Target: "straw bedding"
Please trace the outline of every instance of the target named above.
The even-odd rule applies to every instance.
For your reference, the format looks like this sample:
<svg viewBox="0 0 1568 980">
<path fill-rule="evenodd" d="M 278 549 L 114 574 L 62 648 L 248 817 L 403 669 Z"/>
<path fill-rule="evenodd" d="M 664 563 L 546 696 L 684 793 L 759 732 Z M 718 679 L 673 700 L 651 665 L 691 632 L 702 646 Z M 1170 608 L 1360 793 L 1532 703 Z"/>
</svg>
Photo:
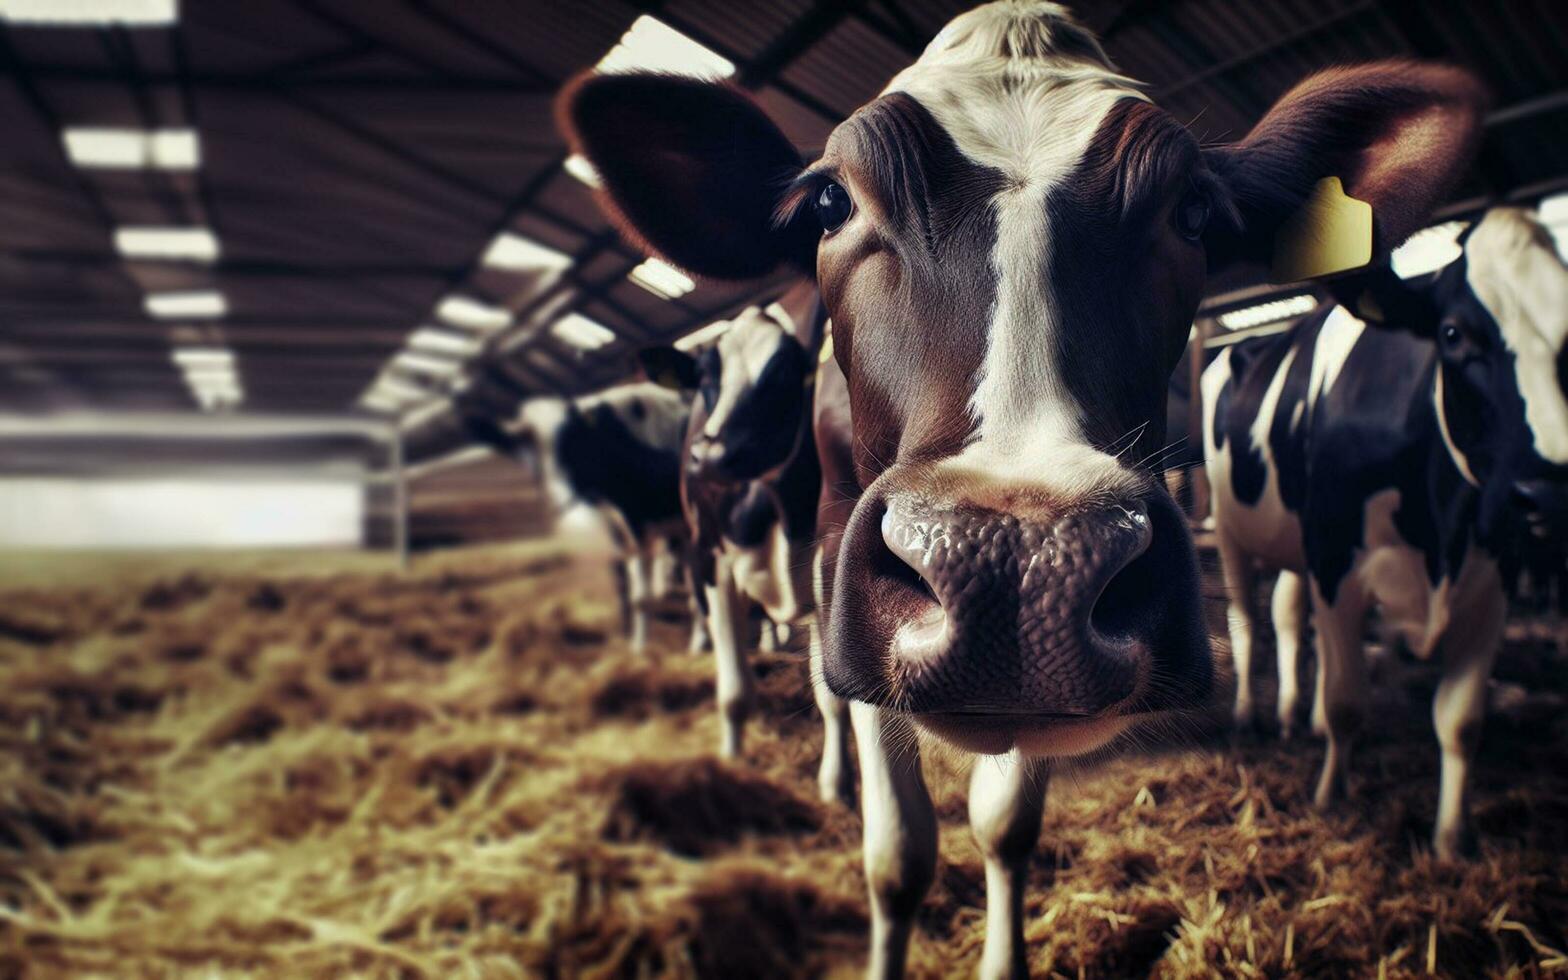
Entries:
<svg viewBox="0 0 1568 980">
<path fill-rule="evenodd" d="M 867 925 L 856 814 L 816 801 L 814 774 L 821 739 L 799 653 L 758 654 L 762 706 L 742 766 L 717 761 L 710 662 L 684 654 L 684 627 L 673 614 L 657 624 L 652 653 L 638 658 L 617 638 L 604 566 L 546 543 L 434 555 L 399 577 L 360 559 L 308 556 L 258 562 L 200 559 L 0 585 L 0 976 L 786 977 L 852 973 L 863 965 Z M 1354 761 L 1356 803 L 1322 817 L 1307 802 L 1321 750 L 1315 742 L 1229 737 L 1189 724 L 1182 753 L 1152 733 L 1129 754 L 1056 774 L 1026 904 L 1030 965 L 1037 976 L 1537 976 L 1568 971 L 1568 712 L 1568 676 L 1547 643 L 1511 643 L 1483 744 L 1476 797 L 1479 856 L 1465 865 L 1437 864 L 1424 847 L 1434 810 L 1436 753 L 1428 719 L 1431 670 L 1395 663 L 1378 689 L 1374 729 Z M 982 943 L 983 872 L 964 817 L 965 760 L 932 751 L 927 771 L 942 821 L 942 863 L 913 945 L 911 973 L 924 977 L 972 974 Z"/>
</svg>

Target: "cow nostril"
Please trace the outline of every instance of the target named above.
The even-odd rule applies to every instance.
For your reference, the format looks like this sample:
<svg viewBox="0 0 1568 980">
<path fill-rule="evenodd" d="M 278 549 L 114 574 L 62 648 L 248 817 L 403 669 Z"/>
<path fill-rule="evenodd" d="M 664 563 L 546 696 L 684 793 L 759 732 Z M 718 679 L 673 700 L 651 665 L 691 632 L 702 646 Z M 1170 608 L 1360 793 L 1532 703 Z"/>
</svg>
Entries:
<svg viewBox="0 0 1568 980">
<path fill-rule="evenodd" d="M 1151 614 L 1151 598 L 1159 593 L 1162 584 L 1159 578 L 1159 563 L 1156 557 L 1152 535 L 1144 538 L 1145 545 L 1139 548 L 1123 566 L 1113 573 L 1090 609 L 1089 624 L 1092 631 L 1100 636 L 1113 641 L 1127 641 L 1148 633 L 1148 621 Z M 1152 524 L 1146 515 L 1140 514 L 1140 523 Z"/>
<path fill-rule="evenodd" d="M 882 579 L 887 590 L 885 597 L 901 622 L 895 632 L 893 642 L 895 653 L 902 658 L 911 660 L 932 659 L 939 656 L 946 643 L 948 620 L 939 598 L 929 582 L 915 566 L 916 556 L 897 546 L 899 536 L 892 522 L 891 512 L 885 512 L 881 522 L 882 548 L 877 549 L 871 560 L 871 571 Z"/>
<path fill-rule="evenodd" d="M 1526 481 L 1514 483 L 1512 490 L 1513 505 L 1526 515 L 1536 515 L 1544 510 L 1543 501 L 1543 492 L 1540 484 Z"/>
</svg>

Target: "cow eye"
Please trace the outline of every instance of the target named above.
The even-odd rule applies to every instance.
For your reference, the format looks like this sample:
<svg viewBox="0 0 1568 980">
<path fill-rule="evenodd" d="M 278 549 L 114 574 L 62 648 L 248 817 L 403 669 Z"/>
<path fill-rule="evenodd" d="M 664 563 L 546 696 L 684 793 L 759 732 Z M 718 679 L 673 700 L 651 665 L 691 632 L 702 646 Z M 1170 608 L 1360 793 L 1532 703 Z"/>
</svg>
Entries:
<svg viewBox="0 0 1568 980">
<path fill-rule="evenodd" d="M 1455 348 L 1463 341 L 1463 333 L 1459 327 L 1453 322 L 1447 322 L 1442 325 L 1441 334 L 1443 345 L 1450 349 Z"/>
<path fill-rule="evenodd" d="M 830 182 L 823 186 L 816 199 L 815 208 L 818 219 L 825 233 L 832 233 L 842 226 L 849 218 L 853 211 L 853 205 L 847 192 L 839 184 Z"/>
<path fill-rule="evenodd" d="M 1197 188 L 1190 188 L 1179 204 L 1174 214 L 1174 219 L 1177 230 L 1186 239 L 1195 241 L 1201 236 L 1206 227 L 1210 214 L 1210 203 L 1207 196 Z"/>
</svg>

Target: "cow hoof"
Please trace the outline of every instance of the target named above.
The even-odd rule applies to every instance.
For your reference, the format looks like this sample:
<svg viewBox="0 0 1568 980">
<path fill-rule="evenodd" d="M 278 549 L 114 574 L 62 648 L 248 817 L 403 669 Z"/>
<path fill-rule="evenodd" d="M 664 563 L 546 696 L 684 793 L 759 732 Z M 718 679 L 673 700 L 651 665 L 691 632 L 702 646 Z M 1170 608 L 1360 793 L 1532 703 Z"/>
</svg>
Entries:
<svg viewBox="0 0 1568 980">
<path fill-rule="evenodd" d="M 1440 862 L 1461 862 L 1475 855 L 1477 848 L 1474 835 L 1464 828 L 1445 831 L 1440 829 L 1434 833 L 1433 844 L 1434 854 Z"/>
<path fill-rule="evenodd" d="M 1325 771 L 1320 778 L 1314 794 L 1314 808 L 1320 812 L 1327 812 L 1341 799 L 1346 795 L 1346 788 L 1343 777 Z"/>
</svg>

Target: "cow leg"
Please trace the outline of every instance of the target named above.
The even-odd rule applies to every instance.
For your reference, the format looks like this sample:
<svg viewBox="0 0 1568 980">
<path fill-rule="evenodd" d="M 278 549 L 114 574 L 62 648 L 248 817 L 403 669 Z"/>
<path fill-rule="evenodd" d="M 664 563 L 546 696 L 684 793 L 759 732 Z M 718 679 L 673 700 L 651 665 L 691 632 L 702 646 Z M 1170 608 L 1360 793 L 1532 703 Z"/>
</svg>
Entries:
<svg viewBox="0 0 1568 980">
<path fill-rule="evenodd" d="M 1236 693 L 1233 712 L 1235 726 L 1242 729 L 1252 726 L 1254 712 L 1251 690 L 1251 660 L 1255 621 L 1255 570 L 1251 559 L 1232 541 L 1223 534 L 1219 535 L 1219 549 L 1225 582 L 1229 598 L 1227 615 L 1236 683 Z"/>
<path fill-rule="evenodd" d="M 814 618 L 808 627 L 809 640 L 810 672 L 814 698 L 824 723 L 823 751 L 818 774 L 820 798 L 825 802 L 838 802 L 848 806 L 853 805 L 855 789 L 853 771 L 850 765 L 847 732 L 849 725 L 849 704 L 829 690 L 823 674 L 821 624 Z"/>
<path fill-rule="evenodd" d="M 709 608 L 706 599 L 706 587 L 701 580 L 694 545 L 685 547 L 683 560 L 689 593 L 688 606 L 692 622 L 692 631 L 688 650 L 695 655 L 709 648 L 711 642 L 708 628 Z"/>
<path fill-rule="evenodd" d="M 629 566 L 631 559 L 627 557 L 620 557 L 613 563 L 612 569 L 615 585 L 621 633 L 629 639 L 633 631 L 633 609 L 630 601 Z"/>
<path fill-rule="evenodd" d="M 773 620 L 764 613 L 760 625 L 758 640 L 758 651 L 771 653 L 778 651 L 777 636 L 775 632 Z"/>
<path fill-rule="evenodd" d="M 1455 617 L 1441 647 L 1444 672 L 1434 699 L 1433 720 L 1441 750 L 1439 802 L 1433 844 L 1437 856 L 1446 860 L 1459 856 L 1466 831 L 1468 785 L 1470 769 L 1481 733 L 1488 681 L 1501 641 L 1507 603 L 1500 588 L 1477 605 L 1481 607 Z"/>
<path fill-rule="evenodd" d="M 717 585 L 707 587 L 707 599 L 710 612 L 710 630 L 714 651 L 716 675 L 716 696 L 721 715 L 721 755 L 729 759 L 741 755 L 744 726 L 754 701 L 755 679 L 748 659 L 740 642 L 743 608 L 736 585 L 732 560 L 721 556 L 717 561 Z"/>
<path fill-rule="evenodd" d="M 850 725 L 848 702 L 834 694 L 826 683 L 823 667 L 822 633 L 826 626 L 827 606 L 823 576 L 828 547 L 832 547 L 836 555 L 837 538 L 833 538 L 815 549 L 812 561 L 812 594 L 815 601 L 816 612 L 808 626 L 809 667 L 815 701 L 824 721 L 823 751 L 818 776 L 820 798 L 826 802 L 840 802 L 853 807 L 855 790 L 854 774 L 849 764 L 849 749 L 847 733 Z"/>
<path fill-rule="evenodd" d="M 969 813 L 971 827 L 985 862 L 987 922 L 979 975 L 983 979 L 1028 977 L 1023 932 L 1023 898 L 1030 858 L 1038 840 L 1049 775 L 1048 767 L 1041 761 L 1020 758 L 1016 751 L 1005 756 L 976 758 L 969 785 Z"/>
<path fill-rule="evenodd" d="M 1323 767 L 1314 796 L 1315 805 L 1323 810 L 1345 794 L 1351 745 L 1363 722 L 1368 688 L 1367 666 L 1362 636 L 1366 603 L 1347 580 L 1341 582 L 1337 601 L 1332 606 L 1323 599 L 1315 582 L 1313 588 L 1314 621 L 1317 631 L 1323 706 L 1327 730 L 1327 748 Z"/>
<path fill-rule="evenodd" d="M 645 547 L 635 547 L 625 559 L 625 606 L 629 620 L 629 640 L 632 651 L 640 653 L 645 651 L 648 633 L 649 575 L 650 557 Z"/>
<path fill-rule="evenodd" d="M 651 594 L 653 598 L 667 599 L 675 589 L 677 576 L 676 567 L 679 560 L 679 544 L 666 536 L 655 541 L 651 566 Z"/>
<path fill-rule="evenodd" d="M 1272 616 L 1276 637 L 1278 674 L 1278 697 L 1277 714 L 1281 739 L 1288 739 L 1293 735 L 1299 698 L 1298 664 L 1300 649 L 1304 639 L 1308 598 L 1303 576 L 1290 571 L 1280 571 L 1272 599 Z"/>
<path fill-rule="evenodd" d="M 711 646 L 711 642 L 708 629 L 707 614 L 698 598 L 694 594 L 688 601 L 689 611 L 692 621 L 692 630 L 688 648 L 690 653 L 694 655 L 699 654 Z"/>
<path fill-rule="evenodd" d="M 873 980 L 901 977 L 903 972 L 915 916 L 933 880 L 937 856 L 937 826 L 934 808 L 922 776 L 918 742 L 907 718 L 857 701 L 850 706 L 862 777 L 863 855 L 871 910 L 872 929 L 868 975 Z"/>
<path fill-rule="evenodd" d="M 1310 726 L 1312 734 L 1321 738 L 1327 738 L 1328 726 L 1326 718 L 1324 700 L 1324 683 L 1325 673 L 1321 639 L 1319 639 L 1316 646 L 1315 662 L 1313 667 L 1314 677 L 1314 695 L 1310 718 Z"/>
</svg>

